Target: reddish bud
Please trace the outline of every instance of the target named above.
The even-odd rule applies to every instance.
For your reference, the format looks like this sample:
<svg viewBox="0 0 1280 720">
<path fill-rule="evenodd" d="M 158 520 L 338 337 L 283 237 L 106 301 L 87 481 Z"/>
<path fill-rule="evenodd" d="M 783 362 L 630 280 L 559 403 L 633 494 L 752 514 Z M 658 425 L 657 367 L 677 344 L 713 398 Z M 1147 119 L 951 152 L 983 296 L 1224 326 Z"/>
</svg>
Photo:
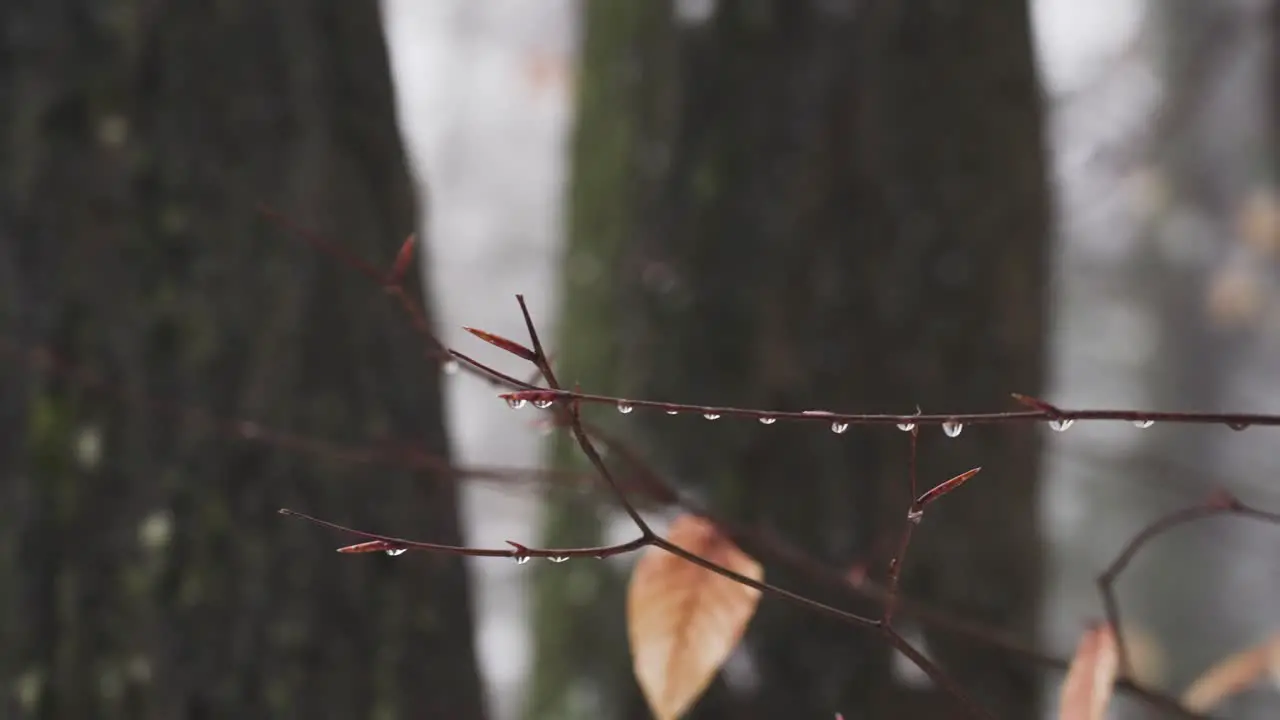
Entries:
<svg viewBox="0 0 1280 720">
<path fill-rule="evenodd" d="M 915 502 L 914 507 L 922 511 L 928 504 L 953 491 L 966 482 L 980 471 L 982 467 L 977 467 L 947 480 L 922 494 Z"/>
<path fill-rule="evenodd" d="M 866 564 L 862 563 L 857 563 L 852 566 L 845 575 L 845 579 L 852 587 L 859 588 L 864 584 L 868 576 L 868 568 Z"/>
<path fill-rule="evenodd" d="M 410 234 L 401 247 L 388 274 L 385 283 L 390 286 L 399 286 L 404 278 L 413 257 L 416 237 Z"/>
<path fill-rule="evenodd" d="M 344 553 L 361 553 L 384 552 L 402 550 L 403 546 L 390 542 L 379 540 L 366 542 L 337 548 L 337 552 Z"/>
<path fill-rule="evenodd" d="M 1018 393 L 1011 393 L 1011 397 L 1018 402 L 1035 410 L 1043 412 L 1053 417 L 1061 415 L 1062 411 L 1054 405 L 1040 399 Z"/>
<path fill-rule="evenodd" d="M 537 356 L 534 351 L 518 343 L 498 335 L 470 327 L 464 327 L 465 330 L 484 341 L 530 362 L 536 362 Z"/>
<path fill-rule="evenodd" d="M 1206 499 L 1204 504 L 1209 508 L 1213 509 L 1232 510 L 1239 509 L 1241 505 L 1240 501 L 1232 494 L 1228 491 L 1221 488 L 1217 488 L 1212 491 Z"/>
</svg>

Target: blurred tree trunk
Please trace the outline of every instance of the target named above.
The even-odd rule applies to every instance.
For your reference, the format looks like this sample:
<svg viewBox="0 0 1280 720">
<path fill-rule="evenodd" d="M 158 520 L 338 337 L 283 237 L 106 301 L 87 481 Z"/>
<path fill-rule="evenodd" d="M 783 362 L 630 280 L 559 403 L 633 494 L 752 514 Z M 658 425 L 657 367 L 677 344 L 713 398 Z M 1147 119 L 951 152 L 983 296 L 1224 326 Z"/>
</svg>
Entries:
<svg viewBox="0 0 1280 720">
<path fill-rule="evenodd" d="M 1146 167 L 1164 198 L 1153 206 L 1139 227 L 1140 248 L 1131 259 L 1130 286 L 1152 319 L 1155 363 L 1145 363 L 1140 372 L 1151 396 L 1150 406 L 1160 409 L 1229 410 L 1233 364 L 1240 361 L 1247 337 L 1242 316 L 1215 297 L 1215 263 L 1229 267 L 1234 232 L 1232 207 L 1244 186 L 1236 159 L 1251 130 L 1236 112 L 1241 93 L 1252 93 L 1234 70 L 1247 28 L 1239 6 L 1172 0 L 1158 5 L 1151 19 L 1160 40 L 1156 64 L 1163 77 L 1163 93 L 1149 130 Z M 1246 614 L 1232 593 L 1223 594 L 1231 570 L 1218 559 L 1232 529 L 1203 525 L 1165 537 L 1134 564 L 1118 588 L 1125 628 L 1163 638 L 1170 663 L 1165 673 L 1174 687 L 1189 681 L 1216 659 L 1230 617 Z M 1195 502 L 1224 481 L 1223 435 L 1220 427 L 1159 424 L 1144 435 L 1136 467 L 1118 470 L 1133 480 L 1115 489 L 1117 506 L 1133 508 L 1129 521 L 1135 529 L 1156 515 Z M 1187 622 L 1216 607 L 1224 622 Z M 1124 717 L 1159 717 L 1151 708 L 1134 706 Z"/>
<path fill-rule="evenodd" d="M 1007 406 L 1009 392 L 1038 393 L 1042 380 L 1048 211 L 1039 98 L 1025 2 L 1005 0 L 959 10 L 928 3 L 762 1 L 720 4 L 706 20 L 679 18 L 670 3 L 587 4 L 561 355 L 565 381 L 636 397 L 739 406 L 896 412 L 993 409 Z M 839 567 L 871 557 L 899 532 L 906 509 L 907 436 L 890 428 L 855 428 L 839 437 L 820 427 L 636 413 L 616 421 L 663 471 L 737 519 L 783 534 Z M 1038 431 L 1028 428 L 971 428 L 955 441 L 930 426 L 922 437 L 921 482 L 928 485 L 979 464 L 984 475 L 928 515 L 906 566 L 908 593 L 1034 642 L 1039 603 L 1041 546 L 1037 519 Z M 944 693 L 901 681 L 880 638 L 766 599 L 751 627 L 733 688 L 716 683 L 693 717 L 773 718 L 784 717 L 947 717 L 957 708 Z M 616 580 L 568 582 L 549 566 L 541 584 L 534 717 L 587 717 L 566 699 L 610 695 L 630 666 L 617 642 L 623 613 Z M 1036 671 L 1005 657 L 926 633 L 929 651 L 997 717 L 1030 717 L 1039 709 Z M 590 541 L 584 508 L 561 504 L 548 519 L 552 540 Z M 776 566 L 768 568 L 772 580 L 838 602 Z M 645 717 L 631 687 L 611 710 L 625 717 Z M 572 601 L 569 586 L 593 588 Z M 601 618 L 585 608 L 610 607 Z"/>
<path fill-rule="evenodd" d="M 5 343 L 48 344 L 65 356 L 93 367 L 116 388 L 315 436 L 359 443 L 393 437 L 447 457 L 437 367 L 422 360 L 422 344 L 372 283 L 263 221 L 260 203 L 333 237 L 357 255 L 387 263 L 416 222 L 414 195 L 396 126 L 390 71 L 376 3 L 140 3 L 95 1 L 7 2 L 0 13 L 0 315 Z M 275 514 L 284 505 L 363 527 L 458 542 L 454 486 L 392 470 L 341 464 L 223 437 L 166 413 L 131 407 L 51 375 L 16 373 L 9 363 L 3 374 L 0 527 L 0 676 L 5 679 L 4 717 L 57 718 L 484 717 L 472 644 L 467 576 L 457 560 L 422 556 L 341 558 L 332 550 L 345 539 Z"/>
</svg>

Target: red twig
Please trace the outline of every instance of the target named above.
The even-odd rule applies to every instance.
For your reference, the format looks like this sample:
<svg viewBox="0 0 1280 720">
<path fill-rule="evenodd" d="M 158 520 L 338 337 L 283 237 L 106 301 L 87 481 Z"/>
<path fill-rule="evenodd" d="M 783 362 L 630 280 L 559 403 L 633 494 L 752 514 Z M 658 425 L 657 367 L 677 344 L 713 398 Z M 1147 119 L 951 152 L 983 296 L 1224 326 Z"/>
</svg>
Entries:
<svg viewBox="0 0 1280 720">
<path fill-rule="evenodd" d="M 629 500 L 619 484 L 607 467 L 583 427 L 577 405 L 573 404 L 571 408 L 559 408 L 561 416 L 567 423 L 581 450 L 609 487 L 629 517 L 645 538 L 653 539 L 657 536 Z M 550 388 L 559 390 L 560 386 L 539 338 L 537 331 L 522 294 L 516 296 L 532 344 L 535 357 L 533 362 Z"/>
<path fill-rule="evenodd" d="M 638 484 L 648 496 L 673 505 L 709 520 L 735 542 L 757 553 L 780 562 L 814 582 L 857 598 L 867 598 L 888 604 L 888 591 L 865 578 L 853 583 L 841 572 L 825 564 L 779 535 L 761 533 L 752 528 L 738 525 L 710 510 L 682 497 L 639 456 L 616 439 L 593 428 L 589 428 L 590 435 L 610 449 L 610 453 L 624 460 L 643 478 Z M 929 605 L 910 600 L 899 593 L 896 603 L 898 609 L 928 627 L 965 638 L 980 646 L 995 649 L 1042 667 L 1063 671 L 1069 667 L 1068 661 L 1029 648 L 1000 631 L 984 625 L 964 620 Z M 1176 698 L 1139 684 L 1134 678 L 1120 678 L 1117 687 L 1170 716 L 1194 720 L 1204 716 L 1184 708 Z M 975 468 L 942 484 L 947 486 L 960 478 L 967 479 L 977 473 Z M 913 457 L 909 477 L 915 474 Z"/>
<path fill-rule="evenodd" d="M 734 581 L 808 609 L 855 625 L 879 630 L 896 650 L 904 654 L 939 686 L 947 690 L 970 717 L 989 718 L 988 714 L 972 702 L 952 678 L 883 621 L 836 608 L 774 585 L 749 578 L 683 549 L 655 533 L 630 501 L 603 460 L 582 423 L 577 402 L 548 403 L 550 400 L 576 396 L 580 393 L 564 394 L 546 355 L 523 296 L 517 298 L 530 338 L 534 363 L 550 389 L 545 391 L 522 391 L 529 393 L 562 393 L 556 398 L 533 394 L 526 397 L 517 392 L 506 396 L 509 403 L 531 402 L 537 406 L 549 407 L 553 404 L 561 423 L 569 428 L 581 449 L 640 532 L 642 537 L 622 547 L 632 550 L 651 545 Z M 518 553 L 527 551 L 528 555 L 514 555 L 509 551 L 434 545 L 358 531 L 288 510 L 281 513 L 299 516 L 316 523 L 372 541 L 391 544 L 373 546 L 382 550 L 417 549 L 463 555 L 521 557 L 532 556 L 533 550 L 516 545 Z M 492 334 L 476 335 L 524 359 L 527 350 L 504 338 L 499 343 L 491 340 Z M 571 550 L 555 550 L 541 555 L 555 558 L 572 557 Z M 472 365 L 486 372 L 492 372 L 486 366 L 468 358 Z"/>
<path fill-rule="evenodd" d="M 198 408 L 157 401 L 139 393 L 124 392 L 94 372 L 73 365 L 45 348 L 27 348 L 0 336 L 0 350 L 37 370 L 57 374 L 80 386 L 152 412 L 210 428 L 225 436 L 332 461 L 373 464 L 431 473 L 457 479 L 516 481 L 586 482 L 596 479 L 583 474 L 519 468 L 487 467 L 457 467 L 408 445 L 385 443 L 375 446 L 339 444 L 274 429 L 253 421 L 224 419 Z M 625 444 L 596 427 L 583 424 L 589 435 L 630 467 L 635 476 L 619 484 L 627 491 L 663 505 L 673 505 L 707 518 L 738 543 L 753 548 L 801 572 L 811 580 L 851 595 L 887 602 L 887 591 L 866 578 L 853 585 L 838 571 L 822 563 L 780 537 L 740 527 L 683 498 Z M 932 628 L 962 636 L 979 645 L 997 649 L 1046 668 L 1066 669 L 1067 661 L 1032 650 L 991 628 L 962 620 L 931 607 L 898 595 L 896 608 Z M 339 549 L 345 552 L 388 552 L 395 555 L 413 548 L 452 552 L 453 548 L 386 536 L 373 535 L 291 511 L 284 512 L 366 540 L 359 544 Z M 475 555 L 519 558 L 549 558 L 611 555 L 629 551 L 630 544 L 593 548 L 535 549 L 512 543 L 514 550 L 479 550 Z M 1119 687 L 1168 714 L 1189 718 L 1202 717 L 1181 707 L 1175 699 L 1143 687 L 1130 678 L 1119 681 Z M 915 478 L 915 456 L 911 456 L 908 478 Z M 477 363 L 478 370 L 486 373 L 489 369 Z"/>
<path fill-rule="evenodd" d="M 507 400 L 547 403 L 570 401 L 628 406 L 634 409 L 660 410 L 668 414 L 697 414 L 711 419 L 728 418 L 741 418 L 779 422 L 820 422 L 826 424 L 867 425 L 938 425 L 1001 424 L 1043 421 L 1070 423 L 1077 421 L 1126 421 L 1146 427 L 1158 422 L 1189 424 L 1217 424 L 1240 430 L 1253 426 L 1280 426 L 1280 415 L 1241 413 L 1165 412 L 1113 409 L 1062 409 L 1041 402 L 1042 407 L 1030 410 L 980 413 L 912 414 L 845 413 L 822 410 L 793 411 L 698 405 L 626 398 L 556 389 L 527 389 L 501 394 Z M 1028 396 L 1016 395 L 1020 402 L 1026 403 Z"/>
<path fill-rule="evenodd" d="M 359 552 L 382 551 L 397 555 L 402 551 L 421 551 L 469 557 L 496 557 L 511 558 L 519 562 L 532 558 L 546 558 L 555 561 L 572 558 L 605 558 L 634 551 L 653 543 L 651 538 L 642 538 L 614 545 L 594 547 L 566 548 L 534 548 L 510 541 L 511 549 L 501 548 L 494 549 L 448 545 L 419 541 L 367 532 L 315 517 L 288 508 L 279 510 L 280 514 L 294 517 L 365 540 L 364 546 L 368 549 L 354 549 L 362 546 L 347 546 L 339 548 L 339 552 Z M 373 546 L 367 543 L 380 543 Z"/>
<path fill-rule="evenodd" d="M 891 627 L 893 616 L 897 606 L 901 572 L 915 527 L 923 518 L 923 506 L 915 498 L 917 492 L 916 465 L 919 429 L 913 426 L 909 433 L 909 450 L 908 473 L 911 504 L 908 510 L 896 552 L 889 560 L 888 573 L 882 617 L 882 622 L 885 628 Z"/>
</svg>

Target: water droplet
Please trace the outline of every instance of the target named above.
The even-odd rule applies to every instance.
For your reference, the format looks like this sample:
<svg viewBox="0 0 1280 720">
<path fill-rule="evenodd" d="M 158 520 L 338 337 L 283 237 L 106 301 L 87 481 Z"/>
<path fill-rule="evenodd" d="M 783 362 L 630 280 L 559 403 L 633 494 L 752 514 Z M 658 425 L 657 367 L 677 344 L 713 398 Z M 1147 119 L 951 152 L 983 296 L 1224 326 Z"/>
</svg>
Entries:
<svg viewBox="0 0 1280 720">
<path fill-rule="evenodd" d="M 445 375 L 456 375 L 460 370 L 460 365 L 456 360 L 450 359 L 442 364 L 442 370 Z"/>
<path fill-rule="evenodd" d="M 1249 423 L 1241 422 L 1232 422 L 1227 424 L 1229 428 L 1234 431 L 1242 431 L 1248 428 L 1250 425 Z"/>
<path fill-rule="evenodd" d="M 509 407 L 514 410 L 518 410 L 526 406 L 527 400 L 521 397 L 511 396 L 513 397 L 508 397 L 506 401 Z"/>
<path fill-rule="evenodd" d="M 771 425 L 776 423 L 776 418 L 770 417 L 759 417 L 759 422 L 764 425 Z"/>
<path fill-rule="evenodd" d="M 526 555 L 514 555 L 514 560 L 517 565 L 523 565 L 529 562 L 530 557 Z"/>
<path fill-rule="evenodd" d="M 536 408 L 541 409 L 546 409 L 552 406 L 554 401 L 550 399 L 538 399 L 532 401 L 532 405 Z"/>
<path fill-rule="evenodd" d="M 553 556 L 548 558 L 551 562 L 556 563 L 563 563 L 570 559 L 566 556 Z"/>
<path fill-rule="evenodd" d="M 897 426 L 898 429 L 905 432 L 911 432 L 916 428 L 915 423 L 911 422 L 907 422 L 905 423 L 898 423 Z"/>
<path fill-rule="evenodd" d="M 386 555 L 394 557 L 404 554 L 408 549 L 401 547 L 396 548 L 390 548 L 385 551 Z"/>
<path fill-rule="evenodd" d="M 947 420 L 942 425 L 942 430 L 947 436 L 953 438 L 957 437 L 961 434 L 963 427 L 962 423 L 952 420 Z"/>
<path fill-rule="evenodd" d="M 831 432 L 838 434 L 842 434 L 846 432 L 849 427 L 849 423 L 840 421 L 836 421 L 831 424 Z"/>
<path fill-rule="evenodd" d="M 667 415 L 676 415 L 678 414 L 678 410 L 674 409 L 667 409 L 666 412 Z"/>
<path fill-rule="evenodd" d="M 624 414 L 628 414 L 633 412 L 634 408 L 631 404 L 624 401 L 617 402 L 617 409 L 619 413 Z"/>
<path fill-rule="evenodd" d="M 603 554 L 599 554 L 592 556 L 596 559 L 599 560 L 604 560 L 608 557 L 607 556 Z"/>
<path fill-rule="evenodd" d="M 1067 418 L 1053 419 L 1049 423 L 1049 427 L 1056 432 L 1063 432 L 1070 428 L 1074 423 L 1074 419 Z"/>
<path fill-rule="evenodd" d="M 721 416 L 717 413 L 705 413 L 704 416 L 705 419 L 712 421 L 719 419 Z"/>
<path fill-rule="evenodd" d="M 1137 428 L 1142 429 L 1146 429 L 1151 427 L 1154 425 L 1155 421 L 1151 419 L 1145 419 L 1141 420 L 1134 421 L 1133 425 Z"/>
<path fill-rule="evenodd" d="M 913 524 L 919 524 L 923 515 L 923 508 L 913 507 L 907 512 L 907 520 Z"/>
</svg>

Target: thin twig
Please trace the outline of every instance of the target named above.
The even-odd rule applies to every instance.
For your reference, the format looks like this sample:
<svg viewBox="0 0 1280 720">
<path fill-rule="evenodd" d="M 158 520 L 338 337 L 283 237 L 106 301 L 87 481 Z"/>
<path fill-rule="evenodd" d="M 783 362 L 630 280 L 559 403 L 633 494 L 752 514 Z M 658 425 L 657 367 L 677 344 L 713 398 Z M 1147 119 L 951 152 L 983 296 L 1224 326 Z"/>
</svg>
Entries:
<svg viewBox="0 0 1280 720">
<path fill-rule="evenodd" d="M 651 538 L 642 538 L 609 546 L 566 548 L 536 548 L 509 541 L 510 549 L 496 549 L 449 545 L 414 540 L 379 534 L 360 530 L 311 516 L 293 509 L 283 508 L 277 511 L 283 515 L 299 518 L 315 524 L 369 541 L 374 541 L 384 544 L 378 549 L 387 551 L 391 554 L 397 554 L 401 551 L 420 551 L 468 557 L 496 557 L 511 558 L 520 561 L 529 558 L 546 558 L 554 560 L 573 558 L 595 558 L 600 559 L 632 552 L 653 543 Z"/>
<path fill-rule="evenodd" d="M 773 533 L 766 534 L 735 523 L 679 494 L 648 463 L 619 440 L 594 427 L 587 427 L 593 438 L 607 447 L 611 454 L 625 460 L 641 477 L 637 484 L 648 497 L 702 517 L 710 522 L 736 543 L 762 556 L 770 558 L 805 576 L 808 580 L 854 597 L 887 603 L 887 589 L 866 577 L 852 583 L 844 574 L 820 561 L 783 537 Z M 1027 662 L 1050 669 L 1066 671 L 1069 661 L 1032 649 L 1000 630 L 978 623 L 965 620 L 934 606 L 905 597 L 899 593 L 896 603 L 898 611 L 913 618 L 925 626 L 965 638 L 977 645 L 1003 652 Z M 1182 707 L 1176 698 L 1141 684 L 1132 678 L 1121 678 L 1117 684 L 1118 688 L 1170 716 L 1196 720 L 1205 716 Z M 961 474 L 958 478 L 972 477 L 975 470 Z"/>
<path fill-rule="evenodd" d="M 1096 580 L 1101 595 L 1107 622 L 1115 629 L 1121 673 L 1133 677 L 1133 670 L 1121 624 L 1120 608 L 1115 592 L 1115 583 L 1140 550 L 1151 541 L 1181 525 L 1198 520 L 1221 515 L 1234 515 L 1274 525 L 1280 525 L 1280 514 L 1260 510 L 1244 504 L 1226 491 L 1216 491 L 1200 503 L 1172 511 L 1157 518 L 1139 530 L 1121 549 L 1117 555 Z"/>
<path fill-rule="evenodd" d="M 923 508 L 917 501 L 916 461 L 918 444 L 919 427 L 913 427 L 909 433 L 910 440 L 908 473 L 909 477 L 910 503 L 896 552 L 889 560 L 884 603 L 882 613 L 882 622 L 887 629 L 891 627 L 894 613 L 897 607 L 900 581 L 902 569 L 916 527 L 923 518 Z"/>
<path fill-rule="evenodd" d="M 608 485 L 626 513 L 645 538 L 655 539 L 656 535 L 628 498 L 592 443 L 582 424 L 578 408 L 575 403 L 571 408 L 560 408 L 565 419 L 581 450 Z M 517 300 L 528 331 L 535 355 L 534 363 L 551 389 L 559 391 L 560 385 L 545 353 L 523 295 L 516 295 Z"/>
<path fill-rule="evenodd" d="M 1234 430 L 1242 430 L 1252 426 L 1280 426 L 1280 415 L 1245 413 L 1167 412 L 1113 409 L 1046 409 L 976 413 L 922 414 L 843 413 L 824 410 L 791 411 L 688 404 L 626 398 L 558 389 L 530 389 L 501 394 L 504 399 L 546 403 L 570 401 L 629 406 L 635 409 L 660 410 L 667 414 L 693 414 L 717 418 L 741 418 L 761 420 L 876 425 L 1006 424 L 1045 421 L 1073 422 L 1078 421 L 1125 421 L 1145 426 L 1155 422 L 1212 425 L 1224 425 Z"/>
<path fill-rule="evenodd" d="M 578 402 L 573 402 L 564 414 L 568 417 L 570 427 L 581 449 L 613 490 L 617 498 L 641 532 L 642 537 L 661 549 L 746 586 L 789 601 L 816 612 L 841 619 L 854 625 L 880 629 L 895 647 L 906 656 L 941 687 L 945 688 L 960 704 L 969 717 L 990 719 L 990 715 L 977 706 L 943 670 L 883 622 L 838 609 L 776 586 L 749 578 L 688 551 L 653 533 L 623 492 L 601 459 L 581 421 Z M 560 386 L 547 360 L 523 296 L 516 295 L 533 345 L 534 360 L 551 390 L 559 390 Z"/>
</svg>

